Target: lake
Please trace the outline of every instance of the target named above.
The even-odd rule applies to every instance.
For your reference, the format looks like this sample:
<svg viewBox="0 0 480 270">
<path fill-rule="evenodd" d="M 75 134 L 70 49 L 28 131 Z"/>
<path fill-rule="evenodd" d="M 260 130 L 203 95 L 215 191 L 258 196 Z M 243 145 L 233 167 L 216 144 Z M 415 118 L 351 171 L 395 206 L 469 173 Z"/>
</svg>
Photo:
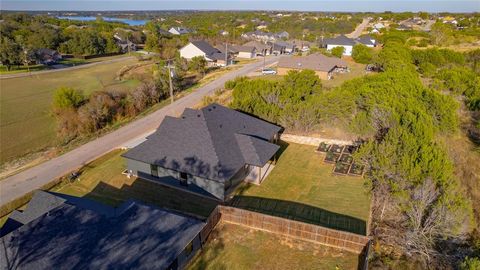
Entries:
<svg viewBox="0 0 480 270">
<path fill-rule="evenodd" d="M 113 22 L 122 22 L 132 26 L 138 26 L 145 25 L 148 20 L 136 20 L 121 18 L 106 17 L 102 17 L 104 21 Z M 94 21 L 98 18 L 97 17 L 91 16 L 57 16 L 57 18 L 62 19 L 74 20 L 85 21 Z"/>
</svg>

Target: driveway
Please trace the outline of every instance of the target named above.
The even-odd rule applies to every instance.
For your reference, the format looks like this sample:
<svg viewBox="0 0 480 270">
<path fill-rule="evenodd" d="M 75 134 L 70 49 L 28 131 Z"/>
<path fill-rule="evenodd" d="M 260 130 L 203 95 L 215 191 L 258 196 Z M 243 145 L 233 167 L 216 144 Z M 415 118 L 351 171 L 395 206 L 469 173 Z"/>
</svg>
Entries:
<svg viewBox="0 0 480 270">
<path fill-rule="evenodd" d="M 112 150 L 124 146 L 129 142 L 153 131 L 157 128 L 165 116 L 178 116 L 185 108 L 193 106 L 201 102 L 203 97 L 212 93 L 217 89 L 223 86 L 225 82 L 238 76 L 242 76 L 261 68 L 263 65 L 263 61 L 257 61 L 230 72 L 196 90 L 190 94 L 148 115 L 95 140 L 81 146 L 67 153 L 36 166 L 4 179 L 0 181 L 0 205 L 3 205 L 32 191 L 39 188 L 52 181 L 73 171 L 78 169 L 87 163 Z M 278 60 L 279 57 L 272 57 L 266 59 L 266 64 L 270 64 Z"/>
</svg>

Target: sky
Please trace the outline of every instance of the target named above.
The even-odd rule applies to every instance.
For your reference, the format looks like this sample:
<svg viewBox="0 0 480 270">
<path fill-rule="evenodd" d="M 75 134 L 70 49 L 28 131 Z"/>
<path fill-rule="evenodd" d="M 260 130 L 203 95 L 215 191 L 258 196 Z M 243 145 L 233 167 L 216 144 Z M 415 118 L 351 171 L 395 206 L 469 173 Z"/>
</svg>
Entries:
<svg viewBox="0 0 480 270">
<path fill-rule="evenodd" d="M 301 0 L 297 1 L 291 0 L 242 0 L 228 0 L 218 1 L 191 0 L 185 1 L 179 0 L 175 1 L 167 0 L 105 0 L 101 1 L 95 0 L 83 0 L 79 1 L 73 0 L 0 0 L 0 10 L 39 10 L 62 11 L 102 11 L 113 10 L 117 11 L 124 10 L 280 10 L 303 11 L 331 11 L 362 12 L 367 11 L 374 12 L 391 11 L 396 12 L 407 11 L 418 12 L 416 11 L 439 12 L 480 12 L 480 0 L 438 0 L 434 1 L 430 0 L 390 0 L 385 1 L 375 0 L 340 0 L 336 1 L 328 0 Z"/>
</svg>

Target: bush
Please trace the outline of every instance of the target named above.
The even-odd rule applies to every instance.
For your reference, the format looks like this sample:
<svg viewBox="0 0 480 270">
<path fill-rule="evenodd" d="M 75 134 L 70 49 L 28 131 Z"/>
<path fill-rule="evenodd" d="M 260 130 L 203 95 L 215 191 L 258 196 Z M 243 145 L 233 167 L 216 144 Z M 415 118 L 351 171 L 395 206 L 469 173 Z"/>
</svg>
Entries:
<svg viewBox="0 0 480 270">
<path fill-rule="evenodd" d="M 331 54 L 336 57 L 341 58 L 345 51 L 345 48 L 342 46 L 337 46 L 339 47 L 335 47 L 331 49 Z"/>
<path fill-rule="evenodd" d="M 358 44 L 353 47 L 352 54 L 352 58 L 358 63 L 367 64 L 371 63 L 371 62 L 373 58 L 373 49 L 368 47 L 362 44 Z"/>
<path fill-rule="evenodd" d="M 473 257 L 473 258 L 466 257 L 464 261 L 460 264 L 460 270 L 479 270 L 480 268 L 480 259 L 478 258 Z"/>
<path fill-rule="evenodd" d="M 82 92 L 78 90 L 68 87 L 60 87 L 54 92 L 53 101 L 53 106 L 55 110 L 72 109 L 78 108 L 83 102 L 84 102 L 85 98 Z"/>
</svg>

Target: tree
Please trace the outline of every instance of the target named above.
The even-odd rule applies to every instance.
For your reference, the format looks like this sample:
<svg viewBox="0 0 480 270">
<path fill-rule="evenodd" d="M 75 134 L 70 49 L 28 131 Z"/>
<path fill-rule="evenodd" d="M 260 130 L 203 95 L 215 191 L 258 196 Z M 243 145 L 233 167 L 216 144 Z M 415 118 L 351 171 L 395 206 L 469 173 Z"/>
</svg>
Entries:
<svg viewBox="0 0 480 270">
<path fill-rule="evenodd" d="M 338 46 L 331 49 L 331 54 L 336 57 L 341 58 L 345 51 L 345 48 L 342 46 Z"/>
<path fill-rule="evenodd" d="M 202 56 L 196 56 L 191 59 L 189 63 L 189 69 L 198 73 L 204 76 L 206 71 L 207 63 L 206 59 Z"/>
<path fill-rule="evenodd" d="M 12 66 L 16 65 L 17 66 L 21 64 L 22 62 L 22 54 L 23 54 L 21 46 L 20 46 L 12 40 L 7 37 L 2 37 L 0 44 L 0 62 L 7 67 L 7 70 L 10 70 Z"/>
<path fill-rule="evenodd" d="M 353 47 L 352 54 L 352 58 L 358 63 L 367 64 L 371 63 L 371 62 L 373 58 L 373 50 L 365 45 L 363 44 L 357 44 Z"/>
<path fill-rule="evenodd" d="M 53 106 L 55 110 L 71 109 L 75 109 L 79 107 L 84 102 L 85 98 L 82 92 L 78 90 L 68 87 L 60 87 L 54 92 L 53 101 Z"/>
</svg>

